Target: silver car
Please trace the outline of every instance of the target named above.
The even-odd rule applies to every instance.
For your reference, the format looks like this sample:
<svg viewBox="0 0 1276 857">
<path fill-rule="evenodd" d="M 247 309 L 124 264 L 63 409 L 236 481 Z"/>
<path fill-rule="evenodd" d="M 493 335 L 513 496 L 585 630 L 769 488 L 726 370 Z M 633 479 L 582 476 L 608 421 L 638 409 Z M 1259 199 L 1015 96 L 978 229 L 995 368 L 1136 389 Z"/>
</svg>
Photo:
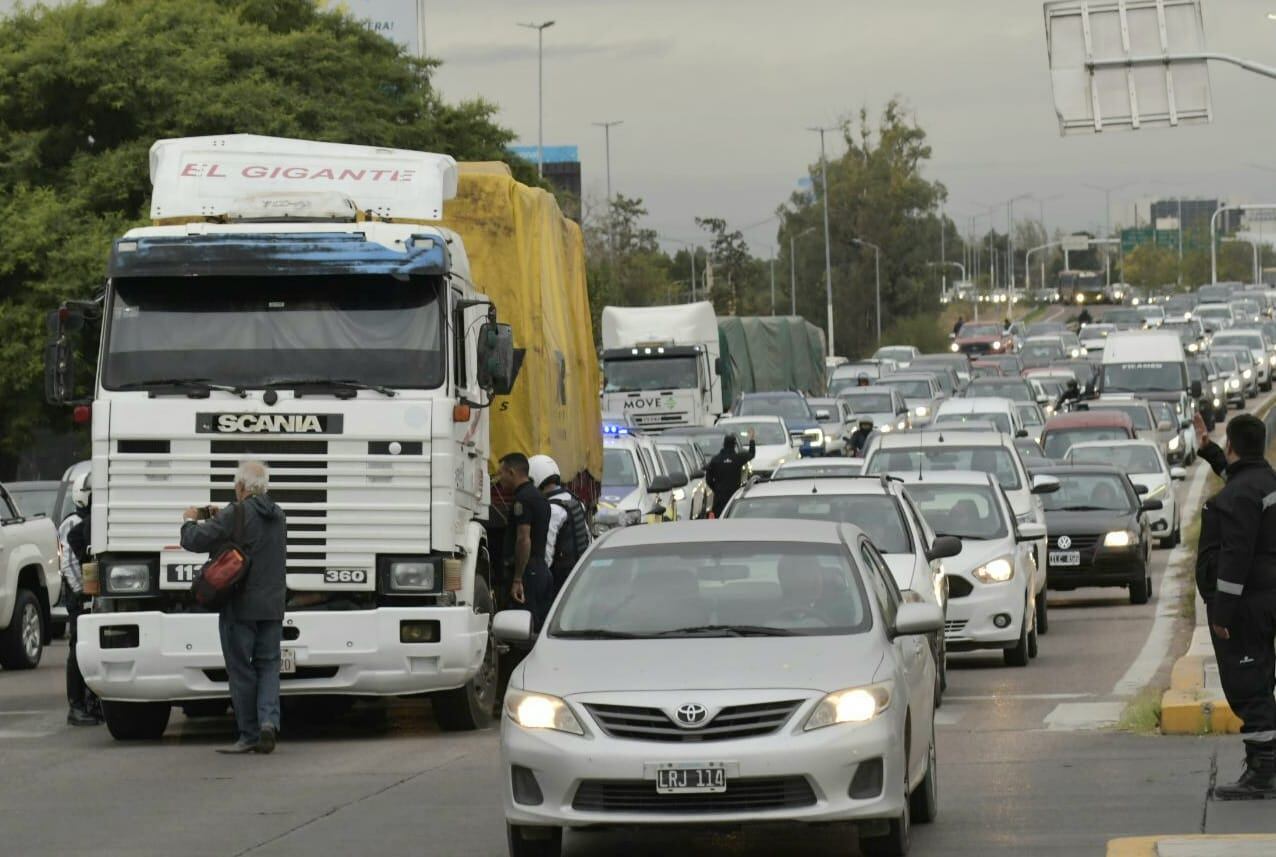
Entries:
<svg viewBox="0 0 1276 857">
<path fill-rule="evenodd" d="M 854 823 L 868 854 L 906 854 L 910 821 L 928 822 L 937 812 L 934 698 L 935 663 L 924 637 L 943 626 L 935 605 L 905 601 L 879 552 L 857 527 L 820 522 L 752 520 L 691 522 L 617 530 L 594 544 L 560 594 L 531 653 L 513 672 L 503 706 L 500 758 L 510 854 L 514 856 L 560 854 L 564 828 Z M 531 638 L 530 613 L 518 609 L 496 615 L 493 633 L 510 643 Z"/>
</svg>

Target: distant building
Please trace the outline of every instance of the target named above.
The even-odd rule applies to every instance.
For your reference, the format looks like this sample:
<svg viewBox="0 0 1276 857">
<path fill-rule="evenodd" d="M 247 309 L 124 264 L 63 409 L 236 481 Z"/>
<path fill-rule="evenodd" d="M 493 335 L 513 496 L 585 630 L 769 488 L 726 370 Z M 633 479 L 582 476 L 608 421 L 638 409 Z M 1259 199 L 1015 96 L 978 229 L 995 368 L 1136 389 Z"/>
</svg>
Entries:
<svg viewBox="0 0 1276 857">
<path fill-rule="evenodd" d="M 581 215 L 580 201 L 582 192 L 581 167 L 577 145 L 559 145 L 543 147 L 543 177 L 565 196 L 559 196 L 565 215 L 579 222 Z M 538 150 L 536 145 L 518 145 L 508 147 L 511 153 L 535 165 L 538 160 Z"/>
<path fill-rule="evenodd" d="M 1177 221 L 1181 213 L 1183 231 L 1208 233 L 1212 216 L 1219 206 L 1221 201 L 1215 199 L 1170 199 L 1154 201 L 1151 205 L 1151 220 L 1159 229 L 1170 228 L 1177 232 Z M 1242 212 L 1234 210 L 1229 210 L 1220 215 L 1218 221 L 1218 228 L 1221 233 L 1232 233 L 1241 228 Z"/>
</svg>

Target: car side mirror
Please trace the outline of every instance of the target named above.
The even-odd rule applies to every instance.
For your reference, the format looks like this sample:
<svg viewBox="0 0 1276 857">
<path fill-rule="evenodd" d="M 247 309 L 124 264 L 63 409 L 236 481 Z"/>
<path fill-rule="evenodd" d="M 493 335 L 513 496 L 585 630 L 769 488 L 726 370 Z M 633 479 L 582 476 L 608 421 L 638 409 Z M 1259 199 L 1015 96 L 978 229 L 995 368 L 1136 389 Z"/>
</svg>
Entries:
<svg viewBox="0 0 1276 857">
<path fill-rule="evenodd" d="M 925 602 L 906 602 L 899 606 L 891 632 L 891 637 L 924 635 L 940 631 L 944 625 L 944 616 L 938 605 Z"/>
<path fill-rule="evenodd" d="M 1175 481 L 1184 481 L 1187 477 L 1187 472 L 1185 468 L 1181 467 L 1174 467 L 1170 469 L 1171 479 Z"/>
<path fill-rule="evenodd" d="M 1017 438 L 1025 438 L 1029 436 L 1029 433 L 1026 429 L 1022 428 L 1017 430 L 1015 436 Z"/>
<path fill-rule="evenodd" d="M 663 504 L 658 503 L 651 509 L 649 514 L 653 515 L 657 517 L 662 517 L 666 514 L 667 510 Z"/>
<path fill-rule="evenodd" d="M 1192 381 L 1190 387 L 1190 394 L 1195 398 L 1200 398 L 1202 395 L 1202 383 L 1199 381 Z"/>
<path fill-rule="evenodd" d="M 691 478 L 696 479 L 701 479 L 705 478 L 706 474 L 706 470 L 703 468 L 699 468 L 692 473 Z"/>
<path fill-rule="evenodd" d="M 1144 512 L 1160 511 L 1163 507 L 1163 503 L 1160 499 L 1144 500 L 1141 505 L 1141 511 Z"/>
<path fill-rule="evenodd" d="M 723 362 L 721 357 L 717 357 L 719 358 L 715 358 L 714 365 L 714 373 L 720 376 L 723 374 Z"/>
<path fill-rule="evenodd" d="M 1021 542 L 1035 541 L 1046 537 L 1047 531 L 1045 525 L 1033 522 L 1026 522 L 1028 523 L 1019 524 L 1016 529 L 1016 541 Z"/>
<path fill-rule="evenodd" d="M 1137 495 L 1144 495 L 1148 493 L 1150 489 L 1146 485 L 1138 484 L 1134 486 Z"/>
<path fill-rule="evenodd" d="M 1031 494 L 1040 495 L 1056 493 L 1060 490 L 1060 482 L 1056 477 L 1045 475 L 1036 475 L 1032 480 Z"/>
<path fill-rule="evenodd" d="M 492 633 L 497 640 L 512 643 L 524 643 L 530 641 L 533 637 L 533 616 L 529 610 L 519 609 L 510 609 L 498 612 L 493 618 Z"/>
<path fill-rule="evenodd" d="M 953 557 L 961 553 L 963 545 L 960 539 L 954 536 L 937 536 L 925 554 L 928 561 Z"/>
<path fill-rule="evenodd" d="M 675 487 L 673 481 L 669 476 L 661 475 L 657 475 L 651 479 L 648 489 L 648 494 L 655 494 L 664 493 L 670 491 Z"/>
<path fill-rule="evenodd" d="M 680 488 L 684 487 L 688 484 L 689 480 L 685 474 L 680 473 L 676 473 L 668 477 L 673 488 Z"/>
<path fill-rule="evenodd" d="M 1162 420 L 1157 423 L 1157 431 L 1169 431 L 1173 429 L 1173 424 L 1168 421 Z"/>
</svg>

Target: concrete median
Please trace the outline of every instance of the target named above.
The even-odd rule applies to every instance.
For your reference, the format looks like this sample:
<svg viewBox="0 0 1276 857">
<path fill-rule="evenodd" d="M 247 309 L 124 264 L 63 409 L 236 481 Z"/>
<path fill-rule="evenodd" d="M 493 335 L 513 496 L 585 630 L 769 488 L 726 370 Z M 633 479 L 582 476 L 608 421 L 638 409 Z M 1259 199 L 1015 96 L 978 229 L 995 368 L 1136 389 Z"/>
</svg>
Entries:
<svg viewBox="0 0 1276 857">
<path fill-rule="evenodd" d="M 1276 835 L 1202 835 L 1198 836 L 1158 836 L 1123 838 L 1109 841 L 1107 849 L 1107 857 L 1235 857 L 1240 854 L 1249 857 L 1276 857 Z"/>
</svg>

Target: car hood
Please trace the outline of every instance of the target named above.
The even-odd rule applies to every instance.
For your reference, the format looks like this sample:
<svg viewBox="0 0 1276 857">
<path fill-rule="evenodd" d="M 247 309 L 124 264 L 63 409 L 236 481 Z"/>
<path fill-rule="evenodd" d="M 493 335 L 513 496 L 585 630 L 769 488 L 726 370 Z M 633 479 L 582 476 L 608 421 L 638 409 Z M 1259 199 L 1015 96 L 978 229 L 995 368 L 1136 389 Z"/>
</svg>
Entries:
<svg viewBox="0 0 1276 857">
<path fill-rule="evenodd" d="M 622 509 L 631 509 L 640 507 L 641 495 L 637 486 L 627 485 L 604 485 L 601 490 L 600 501 L 605 504 Z"/>
<path fill-rule="evenodd" d="M 1052 539 L 1059 535 L 1101 535 L 1113 530 L 1136 528 L 1133 515 L 1108 511 L 1046 511 L 1047 529 Z"/>
<path fill-rule="evenodd" d="M 769 470 L 775 468 L 781 461 L 786 460 L 791 456 L 796 456 L 798 452 L 789 445 L 757 445 L 755 456 L 750 463 L 753 469 Z"/>
<path fill-rule="evenodd" d="M 880 633 L 875 629 L 859 634 L 840 636 L 659 639 L 653 640 L 584 640 L 541 637 L 523 664 L 521 680 L 522 688 L 566 697 L 576 694 L 621 691 L 677 691 L 785 688 L 828 692 L 873 681 L 883 660 Z"/>
<path fill-rule="evenodd" d="M 1009 539 L 1004 537 L 987 541 L 968 539 L 962 539 L 962 551 L 957 555 L 943 560 L 943 566 L 946 574 L 963 574 L 968 575 L 976 568 L 998 558 L 1014 555 L 1014 543 Z"/>
</svg>

